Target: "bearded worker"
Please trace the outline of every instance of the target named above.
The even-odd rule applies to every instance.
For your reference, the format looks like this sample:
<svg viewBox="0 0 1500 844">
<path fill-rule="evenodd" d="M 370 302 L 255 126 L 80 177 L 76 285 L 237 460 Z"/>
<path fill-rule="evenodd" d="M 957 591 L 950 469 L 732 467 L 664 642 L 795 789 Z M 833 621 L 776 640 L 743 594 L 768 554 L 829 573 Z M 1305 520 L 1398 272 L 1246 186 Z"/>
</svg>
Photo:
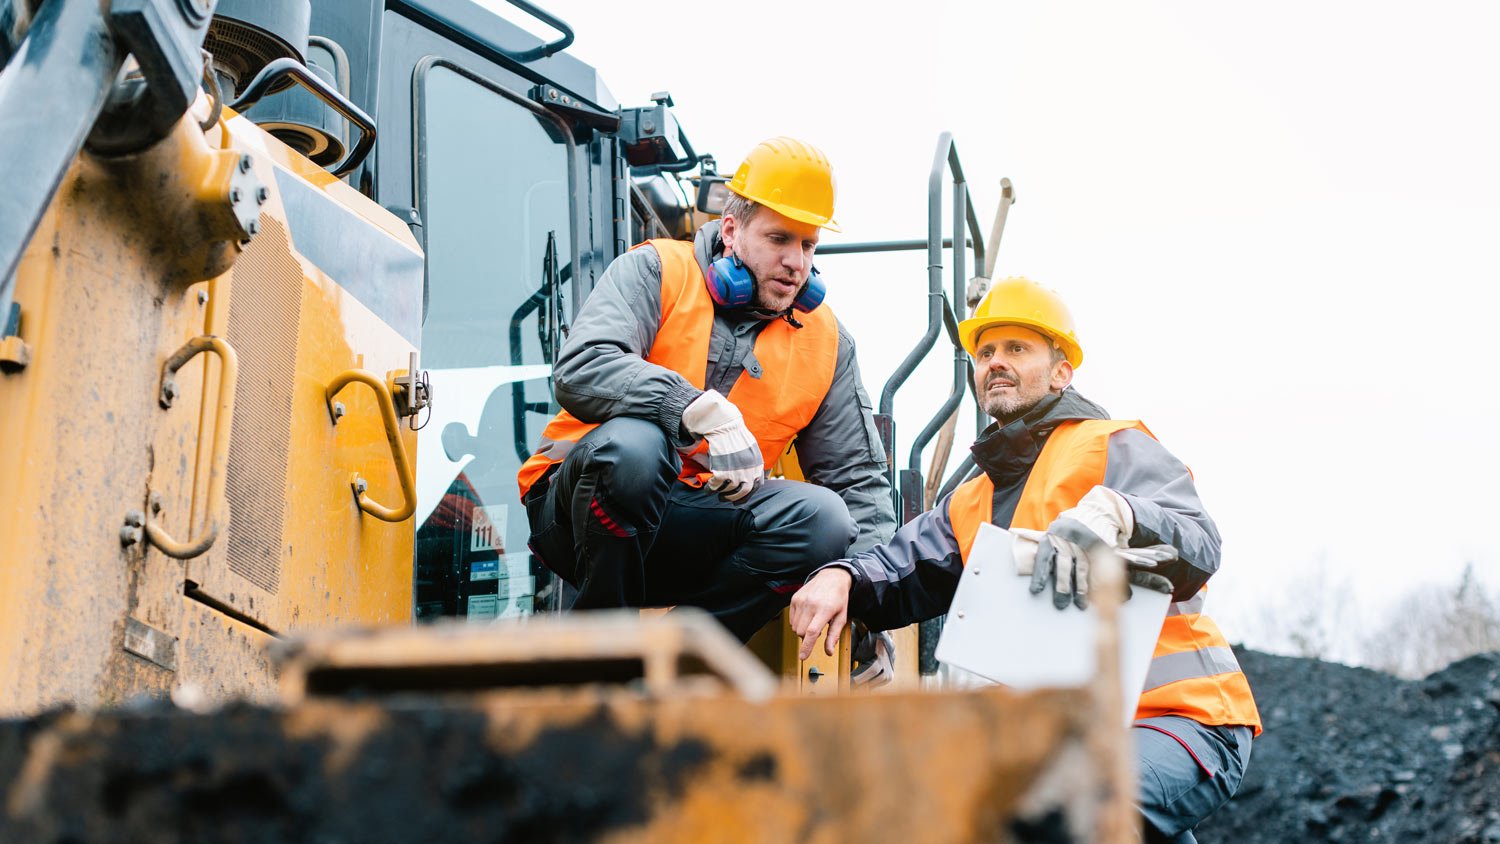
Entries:
<svg viewBox="0 0 1500 844">
<path fill-rule="evenodd" d="M 682 605 L 703 607 L 743 641 L 778 613 L 815 567 L 890 538 L 895 522 L 884 457 L 849 335 L 822 301 L 825 290 L 811 263 L 822 229 L 834 230 L 835 183 L 829 162 L 820 150 L 788 137 L 758 144 L 726 185 L 731 193 L 720 220 L 701 227 L 693 243 L 651 239 L 613 261 L 579 312 L 554 368 L 556 396 L 563 409 L 544 429 L 539 446 L 517 475 L 531 530 L 530 549 L 547 567 L 578 590 L 574 609 Z M 793 443 L 806 481 L 766 480 L 766 473 Z"/>
<path fill-rule="evenodd" d="M 1170 593 L 1173 600 L 1156 646 L 1132 731 L 1137 752 L 1141 810 L 1147 841 L 1193 841 L 1191 829 L 1231 797 L 1240 784 L 1261 721 L 1248 684 L 1225 638 L 1204 612 L 1205 584 L 1220 564 L 1220 537 L 1197 494 L 1190 470 L 1162 446 L 1141 422 L 1116 420 L 1069 386 L 1083 357 L 1068 310 L 1056 294 L 1028 280 L 1016 277 L 997 283 L 960 327 L 960 338 L 975 363 L 974 384 L 982 409 L 994 419 L 971 448 L 980 473 L 898 531 L 891 542 L 833 563 L 817 572 L 792 600 L 791 623 L 805 659 L 825 627 L 834 641 L 851 614 L 876 630 L 897 628 L 946 613 L 981 523 L 1012 530 L 1019 569 L 1030 570 L 1033 593 L 1049 590 L 1059 610 L 1088 605 L 1088 570 L 1114 554 L 1125 560 L 1130 584 Z M 1026 648 L 1027 642 L 998 643 L 997 647 Z"/>
</svg>

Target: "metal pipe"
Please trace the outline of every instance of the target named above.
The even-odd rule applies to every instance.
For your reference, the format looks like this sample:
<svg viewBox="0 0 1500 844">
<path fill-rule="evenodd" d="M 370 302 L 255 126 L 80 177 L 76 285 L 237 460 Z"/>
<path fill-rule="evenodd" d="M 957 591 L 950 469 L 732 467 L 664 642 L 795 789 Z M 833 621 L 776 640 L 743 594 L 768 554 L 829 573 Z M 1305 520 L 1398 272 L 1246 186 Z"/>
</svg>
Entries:
<svg viewBox="0 0 1500 844">
<path fill-rule="evenodd" d="M 941 134 L 929 174 L 928 199 L 928 326 L 924 334 L 884 385 L 879 406 L 880 413 L 889 415 L 893 413 L 894 395 L 915 369 L 937 339 L 942 317 L 942 261 L 941 212 L 940 199 L 943 170 L 949 162 L 953 142 L 951 133 L 945 131 Z"/>
<path fill-rule="evenodd" d="M 5 188 L 0 193 L 0 314 L 9 313 L 15 270 L 39 223 L 103 107 L 123 60 L 98 2 L 57 0 L 42 4 L 24 41 L 0 74 L 0 146 L 8 156 Z"/>
<path fill-rule="evenodd" d="M 838 244 L 820 245 L 815 252 L 817 256 L 905 251 L 914 251 L 927 248 L 929 240 L 923 239 L 872 241 Z M 952 238 L 945 238 L 942 243 L 944 249 L 952 248 Z M 973 239 L 965 238 L 964 247 L 970 247 L 974 245 Z"/>
<path fill-rule="evenodd" d="M 524 0 L 507 0 L 510 4 L 557 30 L 561 34 L 560 38 L 529 50 L 516 52 L 508 51 L 500 52 L 519 62 L 528 62 L 553 55 L 565 49 L 573 43 L 575 35 L 572 29 L 566 22 L 531 3 Z"/>
<path fill-rule="evenodd" d="M 961 462 L 954 472 L 943 484 L 936 495 L 938 500 L 951 493 L 962 483 L 966 481 L 975 474 L 976 464 L 971 452 Z"/>
<path fill-rule="evenodd" d="M 909 469 L 920 471 L 921 452 L 943 426 L 949 417 L 957 411 L 967 387 L 967 376 L 968 372 L 967 355 L 962 349 L 959 343 L 958 325 L 954 312 L 945 296 L 942 305 L 943 323 L 951 342 L 958 351 L 959 359 L 956 363 L 955 380 L 948 397 L 937 413 L 913 442 L 912 448 L 909 454 Z"/>
</svg>

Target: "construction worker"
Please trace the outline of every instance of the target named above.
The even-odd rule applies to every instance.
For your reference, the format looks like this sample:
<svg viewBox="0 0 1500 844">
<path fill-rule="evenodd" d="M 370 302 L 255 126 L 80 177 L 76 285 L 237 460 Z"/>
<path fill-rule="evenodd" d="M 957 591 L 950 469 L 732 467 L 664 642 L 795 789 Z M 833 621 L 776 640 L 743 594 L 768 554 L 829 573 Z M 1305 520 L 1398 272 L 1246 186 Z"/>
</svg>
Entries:
<svg viewBox="0 0 1500 844">
<path fill-rule="evenodd" d="M 760 143 L 734 172 L 722 218 L 700 228 L 693 243 L 651 239 L 613 261 L 577 316 L 553 370 L 556 396 L 563 409 L 546 427 L 535 452 L 517 476 L 531 528 L 530 547 L 546 566 L 577 589 L 576 609 L 678 605 L 702 606 L 743 641 L 778 613 L 814 567 L 890 538 L 895 522 L 883 452 L 859 373 L 853 342 L 826 304 L 812 260 L 822 229 L 834 230 L 835 181 L 827 158 L 813 146 L 783 136 Z M 805 482 L 765 479 L 767 472 L 794 442 Z"/>
<path fill-rule="evenodd" d="M 899 530 L 891 542 L 822 567 L 791 601 L 791 622 L 807 657 L 825 626 L 833 642 L 851 614 L 878 631 L 899 627 L 946 613 L 981 523 L 1011 529 L 1018 566 L 1035 594 L 1049 589 L 1058 608 L 1088 605 L 1088 567 L 1117 552 L 1126 561 L 1129 583 L 1170 593 L 1174 600 L 1159 637 L 1135 721 L 1141 806 L 1148 840 L 1192 841 L 1190 829 L 1235 793 L 1261 723 L 1250 689 L 1226 640 L 1202 610 L 1207 581 L 1220 565 L 1220 536 L 1198 497 L 1191 474 L 1140 422 L 1115 420 L 1069 386 L 1083 357 L 1070 314 L 1058 295 L 1025 278 L 999 281 L 960 328 L 960 339 L 975 362 L 974 386 L 981 406 L 994 420 L 971 448 L 980 473 Z"/>
</svg>

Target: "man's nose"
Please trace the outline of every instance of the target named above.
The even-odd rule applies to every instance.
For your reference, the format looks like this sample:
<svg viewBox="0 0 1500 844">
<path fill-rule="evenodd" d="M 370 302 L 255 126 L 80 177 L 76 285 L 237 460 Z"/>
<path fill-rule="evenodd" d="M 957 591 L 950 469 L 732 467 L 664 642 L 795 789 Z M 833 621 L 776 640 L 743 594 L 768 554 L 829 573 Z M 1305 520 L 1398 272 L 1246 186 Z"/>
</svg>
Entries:
<svg viewBox="0 0 1500 844">
<path fill-rule="evenodd" d="M 782 258 L 782 262 L 785 267 L 790 270 L 800 274 L 803 270 L 807 263 L 806 259 L 802 252 L 799 248 L 789 248 L 783 251 Z"/>
</svg>

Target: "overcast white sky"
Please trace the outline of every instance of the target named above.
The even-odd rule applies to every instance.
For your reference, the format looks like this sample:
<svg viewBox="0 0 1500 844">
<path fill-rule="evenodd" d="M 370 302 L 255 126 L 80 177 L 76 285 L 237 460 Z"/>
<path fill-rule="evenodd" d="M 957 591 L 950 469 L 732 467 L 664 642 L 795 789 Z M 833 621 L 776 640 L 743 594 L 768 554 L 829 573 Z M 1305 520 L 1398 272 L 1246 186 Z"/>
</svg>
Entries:
<svg viewBox="0 0 1500 844">
<path fill-rule="evenodd" d="M 953 131 L 987 232 L 1003 175 L 1018 189 L 996 275 L 1023 274 L 1059 290 L 1072 304 L 1087 359 L 1074 384 L 1121 418 L 1139 417 L 1196 472 L 1201 493 L 1225 536 L 1225 564 L 1211 587 L 1210 609 L 1232 639 L 1274 646 L 1257 624 L 1259 606 L 1304 600 L 1290 594 L 1308 570 L 1326 560 L 1329 588 L 1345 583 L 1371 620 L 1394 598 L 1426 582 L 1454 582 L 1466 560 L 1500 584 L 1498 397 L 1492 383 L 1500 266 L 1500 50 L 1500 7 L 1482 3 L 1296 2 L 969 3 L 783 2 L 691 4 L 674 13 L 633 4 L 546 0 L 578 33 L 571 53 L 596 66 L 621 104 L 638 105 L 665 88 L 697 150 L 714 153 L 726 172 L 762 137 L 787 133 L 821 146 L 839 177 L 840 242 L 925 236 L 927 175 L 939 132 Z M 834 308 L 859 341 L 865 383 L 874 395 L 925 327 L 925 256 L 910 254 L 820 260 Z M 902 455 L 948 389 L 947 356 L 940 354 L 897 397 Z"/>
</svg>

